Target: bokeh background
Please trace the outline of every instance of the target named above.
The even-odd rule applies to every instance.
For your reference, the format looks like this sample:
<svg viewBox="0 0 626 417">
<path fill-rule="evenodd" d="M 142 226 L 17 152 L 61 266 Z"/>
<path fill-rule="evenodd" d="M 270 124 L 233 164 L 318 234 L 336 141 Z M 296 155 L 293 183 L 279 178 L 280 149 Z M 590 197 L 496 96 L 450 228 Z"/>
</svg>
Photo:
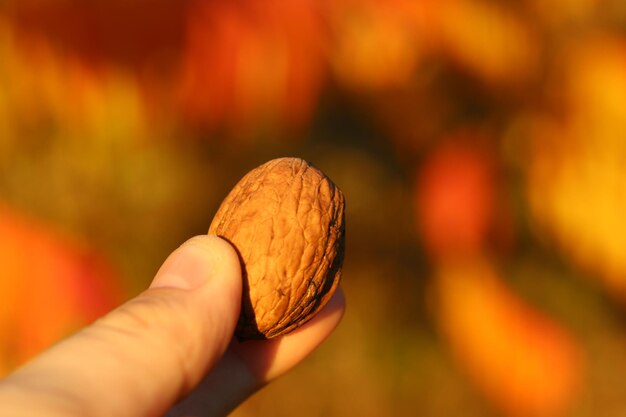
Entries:
<svg viewBox="0 0 626 417">
<path fill-rule="evenodd" d="M 190 236 L 205 233 L 220 201 L 246 171 L 276 156 L 298 156 L 309 160 L 331 176 L 347 195 L 347 249 L 343 281 L 349 307 L 342 325 L 325 345 L 296 370 L 259 393 L 233 413 L 236 417 L 254 416 L 626 416 L 626 3 L 621 0 L 261 0 L 4 0 L 0 2 L 0 266 L 0 373 L 5 374 L 44 348 L 143 290 L 167 254 Z"/>
</svg>

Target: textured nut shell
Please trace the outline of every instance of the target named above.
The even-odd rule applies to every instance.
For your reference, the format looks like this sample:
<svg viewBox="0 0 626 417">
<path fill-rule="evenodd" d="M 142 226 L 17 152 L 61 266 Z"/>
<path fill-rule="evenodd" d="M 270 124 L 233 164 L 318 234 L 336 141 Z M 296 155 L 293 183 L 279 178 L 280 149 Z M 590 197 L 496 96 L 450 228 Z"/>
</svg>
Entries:
<svg viewBox="0 0 626 417">
<path fill-rule="evenodd" d="M 231 242 L 239 253 L 244 274 L 242 307 L 236 333 L 240 339 L 264 339 L 286 334 L 308 321 L 327 303 L 339 283 L 343 261 L 345 232 L 344 219 L 344 195 L 328 177 L 305 161 L 297 158 L 280 158 L 268 162 L 245 175 L 224 200 L 210 226 L 209 233 L 220 236 Z"/>
</svg>

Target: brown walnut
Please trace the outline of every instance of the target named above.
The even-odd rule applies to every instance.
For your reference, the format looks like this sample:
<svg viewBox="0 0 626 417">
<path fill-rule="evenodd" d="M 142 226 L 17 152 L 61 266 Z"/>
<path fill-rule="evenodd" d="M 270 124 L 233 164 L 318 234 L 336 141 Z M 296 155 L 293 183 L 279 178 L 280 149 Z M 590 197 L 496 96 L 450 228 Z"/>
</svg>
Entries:
<svg viewBox="0 0 626 417">
<path fill-rule="evenodd" d="M 245 175 L 223 201 L 212 222 L 208 232 L 228 240 L 237 250 L 242 264 L 243 282 L 242 308 L 236 331 L 238 339 L 267 339 L 286 334 L 307 322 L 326 304 L 339 284 L 344 254 L 345 229 L 344 220 L 344 196 L 340 189 L 322 172 L 305 161 L 297 158 L 281 158 L 267 162 Z"/>
</svg>

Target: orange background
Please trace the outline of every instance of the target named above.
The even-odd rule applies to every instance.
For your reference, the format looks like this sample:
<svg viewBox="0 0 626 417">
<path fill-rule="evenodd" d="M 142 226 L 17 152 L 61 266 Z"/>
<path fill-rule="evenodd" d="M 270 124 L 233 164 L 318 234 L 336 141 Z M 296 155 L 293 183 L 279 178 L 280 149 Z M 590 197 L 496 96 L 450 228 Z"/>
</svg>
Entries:
<svg viewBox="0 0 626 417">
<path fill-rule="evenodd" d="M 242 405 L 233 415 L 312 416 L 620 416 L 626 414 L 626 336 L 626 74 L 626 9 L 620 0 L 546 0 L 316 0 L 284 1 L 6 0 L 0 4 L 0 268 L 0 373 L 6 372 L 145 288 L 166 255 L 189 236 L 205 233 L 220 200 L 246 171 L 276 156 L 300 156 L 320 167 L 345 191 L 347 202 L 347 250 L 343 281 L 349 307 L 343 323 L 329 341 L 304 364 Z"/>
</svg>

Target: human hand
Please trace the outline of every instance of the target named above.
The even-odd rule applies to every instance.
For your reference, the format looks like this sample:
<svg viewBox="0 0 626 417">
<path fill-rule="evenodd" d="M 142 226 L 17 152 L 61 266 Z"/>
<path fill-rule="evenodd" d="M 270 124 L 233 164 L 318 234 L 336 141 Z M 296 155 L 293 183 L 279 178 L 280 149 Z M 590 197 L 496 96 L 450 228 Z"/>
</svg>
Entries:
<svg viewBox="0 0 626 417">
<path fill-rule="evenodd" d="M 345 306 L 341 289 L 315 318 L 293 333 L 274 340 L 238 343 L 233 335 L 239 312 L 241 297 L 241 272 L 238 258 L 232 246 L 216 236 L 199 236 L 191 239 L 171 254 L 156 275 L 149 289 L 86 328 L 51 348 L 0 382 L 0 416 L 94 417 L 98 416 L 135 417 L 170 416 L 222 416 L 227 414 L 250 395 L 300 362 L 331 334 L 341 319 Z"/>
</svg>

